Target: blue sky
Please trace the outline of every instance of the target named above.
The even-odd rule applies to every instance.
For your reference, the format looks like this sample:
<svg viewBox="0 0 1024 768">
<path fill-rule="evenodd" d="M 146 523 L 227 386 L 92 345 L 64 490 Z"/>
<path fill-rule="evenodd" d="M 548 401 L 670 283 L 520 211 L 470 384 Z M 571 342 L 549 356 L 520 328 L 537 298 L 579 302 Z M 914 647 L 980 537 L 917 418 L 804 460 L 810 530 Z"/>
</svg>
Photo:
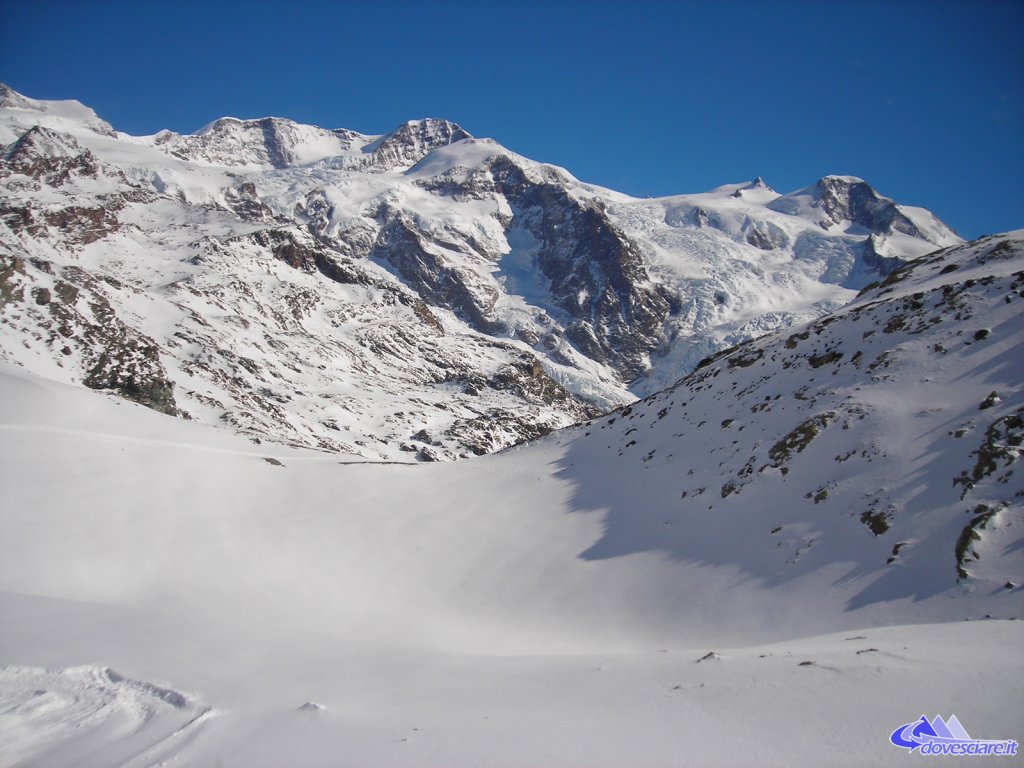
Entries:
<svg viewBox="0 0 1024 768">
<path fill-rule="evenodd" d="M 442 116 L 531 158 L 563 166 L 579 178 L 640 196 L 695 192 L 760 175 L 779 191 L 792 191 L 830 173 L 859 175 L 899 202 L 929 207 L 965 237 L 1024 227 L 1024 4 L 1015 0 L 888 2 L 567 2 L 281 2 L 61 2 L 4 2 L 0 42 L 0 79 L 31 98 L 78 98 L 122 131 L 141 135 L 165 128 L 188 133 L 220 116 L 257 117 L 272 114 L 314 124 L 380 134 L 413 117 Z"/>
</svg>

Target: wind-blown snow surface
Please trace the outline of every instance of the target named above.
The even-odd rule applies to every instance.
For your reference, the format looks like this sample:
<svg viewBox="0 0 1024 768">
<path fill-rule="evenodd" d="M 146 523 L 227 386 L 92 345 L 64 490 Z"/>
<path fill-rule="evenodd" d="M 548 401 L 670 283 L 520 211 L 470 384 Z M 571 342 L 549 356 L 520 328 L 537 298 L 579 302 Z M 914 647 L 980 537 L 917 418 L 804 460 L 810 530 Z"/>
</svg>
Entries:
<svg viewBox="0 0 1024 768">
<path fill-rule="evenodd" d="M 741 346 L 702 367 L 673 389 L 585 425 L 503 453 L 451 464 L 387 465 L 246 440 L 5 366 L 0 371 L 2 519 L 0 656 L 5 760 L 26 765 L 149 765 L 173 758 L 188 765 L 878 765 L 906 761 L 887 736 L 923 713 L 955 714 L 974 737 L 1019 739 L 1024 729 L 1019 706 L 1024 626 L 1019 621 L 1023 570 L 1021 448 L 1024 257 L 1018 233 L 930 256 L 868 291 L 851 307 L 808 326 Z"/>
</svg>

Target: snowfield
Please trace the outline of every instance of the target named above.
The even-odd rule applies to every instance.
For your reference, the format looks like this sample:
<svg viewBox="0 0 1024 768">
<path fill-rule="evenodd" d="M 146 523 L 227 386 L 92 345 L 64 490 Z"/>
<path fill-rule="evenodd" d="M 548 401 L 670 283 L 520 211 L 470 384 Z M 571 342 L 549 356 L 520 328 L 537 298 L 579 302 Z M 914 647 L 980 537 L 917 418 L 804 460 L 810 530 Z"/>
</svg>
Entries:
<svg viewBox="0 0 1024 768">
<path fill-rule="evenodd" d="M 955 715 L 975 739 L 1021 739 L 1024 626 L 1019 619 L 1024 575 L 1024 486 L 1018 470 L 1024 403 L 1024 249 L 1019 232 L 941 251 L 900 270 L 837 313 L 722 353 L 672 388 L 592 421 L 501 453 L 456 463 L 394 465 L 251 440 L 3 364 L 0 368 L 0 527 L 0 752 L 4 765 L 702 766 L 901 765 L 918 757 L 888 743 L 891 732 L 921 716 Z M 1018 765 L 1019 757 L 987 757 L 996 765 Z"/>
<path fill-rule="evenodd" d="M 879 627 L 804 638 L 836 595 L 753 584 L 737 568 L 695 567 L 650 555 L 586 562 L 578 554 L 601 536 L 600 513 L 572 511 L 567 484 L 546 471 L 562 452 L 547 447 L 449 465 L 400 466 L 345 464 L 292 449 L 255 447 L 129 404 L 5 370 L 2 378 L 4 522 L 0 643 L 0 732 L 4 765 L 81 766 L 143 765 L 582 766 L 897 764 L 907 758 L 886 741 L 892 729 L 925 713 L 954 712 L 975 736 L 1010 737 L 1021 731 L 1019 700 L 1024 624 L 1001 619 L 969 621 L 955 598 L 946 596 L 951 623 Z M 919 618 L 910 604 L 888 611 L 891 620 Z M 722 600 L 737 630 L 722 630 Z M 855 614 L 839 624 L 866 623 Z"/>
</svg>

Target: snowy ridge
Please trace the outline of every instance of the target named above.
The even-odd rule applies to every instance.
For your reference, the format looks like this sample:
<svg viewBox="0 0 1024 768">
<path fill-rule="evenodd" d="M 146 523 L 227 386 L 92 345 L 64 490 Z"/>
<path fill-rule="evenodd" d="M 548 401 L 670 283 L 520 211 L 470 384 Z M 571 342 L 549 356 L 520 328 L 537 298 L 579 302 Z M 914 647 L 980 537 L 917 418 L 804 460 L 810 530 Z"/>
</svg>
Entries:
<svg viewBox="0 0 1024 768">
<path fill-rule="evenodd" d="M 259 120 L 241 120 L 234 118 L 222 118 L 198 130 L 194 135 L 184 136 L 165 131 L 152 136 L 152 145 L 174 156 L 193 162 L 197 161 L 213 165 L 254 169 L 285 167 L 311 163 L 325 158 L 346 154 L 368 142 L 368 138 L 348 131 L 330 131 L 278 118 L 266 118 Z"/>
<path fill-rule="evenodd" d="M 17 93 L 4 84 L 0 82 L 0 108 L 7 110 L 10 117 L 0 129 L 0 141 L 8 143 L 19 135 L 25 126 L 41 125 L 57 131 L 75 132 L 82 129 L 109 136 L 114 136 L 113 128 L 106 122 L 100 119 L 92 109 L 74 100 L 35 100 Z"/>
<path fill-rule="evenodd" d="M 163 132 L 143 138 L 114 132 L 80 103 L 32 101 L 4 87 L 0 119 L 0 205 L 4 323 L 0 355 L 47 376 L 119 393 L 160 410 L 278 440 L 383 459 L 449 459 L 491 451 L 566 425 L 670 385 L 707 355 L 737 342 L 819 316 L 850 301 L 857 290 L 910 258 L 960 240 L 926 211 L 898 206 L 857 179 L 830 176 L 804 192 L 782 197 L 761 181 L 724 186 L 710 193 L 643 201 L 580 182 L 561 169 L 536 163 L 441 119 L 412 120 L 381 137 L 298 124 L 282 118 L 219 119 L 191 136 Z"/>
</svg>

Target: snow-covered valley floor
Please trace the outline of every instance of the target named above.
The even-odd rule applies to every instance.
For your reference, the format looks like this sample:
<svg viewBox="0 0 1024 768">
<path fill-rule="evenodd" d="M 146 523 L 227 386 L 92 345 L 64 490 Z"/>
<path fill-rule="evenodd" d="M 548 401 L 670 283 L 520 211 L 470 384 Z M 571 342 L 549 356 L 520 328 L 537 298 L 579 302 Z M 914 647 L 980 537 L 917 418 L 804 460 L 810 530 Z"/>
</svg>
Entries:
<svg viewBox="0 0 1024 768">
<path fill-rule="evenodd" d="M 6 364 L 0 368 L 0 485 L 3 489 L 0 576 L 0 765 L 83 766 L 686 766 L 898 765 L 909 757 L 888 742 L 891 731 L 922 716 L 955 714 L 975 738 L 1018 738 L 1023 734 L 1024 624 L 1005 615 L 968 621 L 940 599 L 888 601 L 846 612 L 828 609 L 843 594 L 840 574 L 826 574 L 840 592 L 822 589 L 822 573 L 772 586 L 728 567 L 679 562 L 653 551 L 597 559 L 580 556 L 606 533 L 601 511 L 574 509 L 574 480 L 565 474 L 566 442 L 558 438 L 467 463 L 396 466 L 252 442 L 218 430 L 166 417 L 124 401 L 41 379 Z M 679 589 L 680 580 L 704 579 L 708 589 Z M 1008 766 L 1017 758 L 984 758 Z"/>
<path fill-rule="evenodd" d="M 210 626 L 203 631 L 93 608 L 21 599 L 3 601 L 4 612 L 22 619 L 17 603 L 32 613 L 35 631 L 4 630 L 4 658 L 33 661 L 36 667 L 7 668 L 0 677 L 4 689 L 16 678 L 21 683 L 2 701 L 5 764 L 59 766 L 161 765 L 294 766 L 688 766 L 899 765 L 914 757 L 887 743 L 892 730 L 923 715 L 955 713 L 976 738 L 1019 735 L 1022 625 L 1008 620 L 893 627 L 717 651 L 719 658 L 698 663 L 706 648 L 670 648 L 635 652 L 544 655 L 480 655 L 406 647 L 349 645 L 344 636 L 282 632 L 242 635 Z M 127 668 L 159 678 L 172 677 L 194 690 L 180 709 L 131 689 L 115 693 L 103 667 L 65 669 L 70 658 L 118 658 L 117 676 Z M 1007 766 L 1015 759 L 984 758 Z M 122 635 L 134 629 L 133 645 Z"/>
</svg>

